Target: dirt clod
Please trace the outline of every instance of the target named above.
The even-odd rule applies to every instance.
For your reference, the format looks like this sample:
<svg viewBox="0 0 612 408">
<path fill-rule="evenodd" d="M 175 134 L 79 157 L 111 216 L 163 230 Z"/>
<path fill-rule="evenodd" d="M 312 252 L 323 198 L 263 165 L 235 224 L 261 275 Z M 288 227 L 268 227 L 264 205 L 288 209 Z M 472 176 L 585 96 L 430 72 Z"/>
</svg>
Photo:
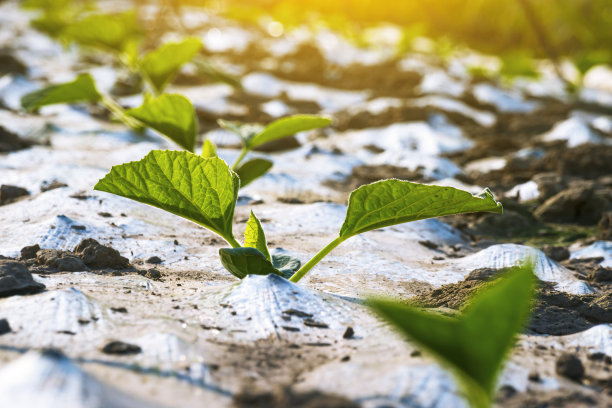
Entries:
<svg viewBox="0 0 612 408">
<path fill-rule="evenodd" d="M 350 327 L 347 327 L 343 335 L 343 338 L 346 339 L 351 339 L 353 338 L 355 333 L 353 328 L 349 326 Z"/>
<path fill-rule="evenodd" d="M 152 256 L 147 259 L 146 262 L 150 264 L 161 264 L 163 261 L 160 257 L 156 256 Z"/>
<path fill-rule="evenodd" d="M 23 139 L 16 134 L 0 126 L 0 153 L 16 151 L 30 147 L 33 143 L 27 140 Z"/>
<path fill-rule="evenodd" d="M 560 356 L 557 360 L 555 365 L 555 369 L 558 374 L 564 377 L 571 379 L 575 381 L 579 381 L 584 375 L 584 367 L 580 359 L 576 355 L 572 354 L 565 353 Z"/>
<path fill-rule="evenodd" d="M 31 246 L 27 246 L 21 249 L 20 255 L 20 259 L 23 260 L 31 259 L 35 259 L 36 257 L 37 252 L 41 249 L 39 245 L 37 244 Z"/>
<path fill-rule="evenodd" d="M 542 250 L 548 257 L 557 262 L 560 262 L 569 259 L 570 255 L 569 250 L 565 247 L 561 246 L 547 245 L 542 248 Z"/>
<path fill-rule="evenodd" d="M 0 205 L 5 205 L 15 201 L 19 198 L 25 196 L 29 195 L 29 191 L 21 187 L 10 185 L 0 185 Z"/>
<path fill-rule="evenodd" d="M 612 269 L 599 266 L 594 270 L 593 270 L 587 275 L 587 279 L 592 282 L 612 282 Z"/>
<path fill-rule="evenodd" d="M 102 245 L 94 239 L 89 238 L 83 240 L 75 247 L 74 252 L 81 257 L 84 263 L 91 268 L 103 268 L 124 269 L 130 266 L 128 259 L 120 255 L 118 251 L 108 246 Z"/>
<path fill-rule="evenodd" d="M 147 278 L 154 279 L 160 279 L 162 276 L 161 272 L 158 270 L 154 268 L 148 269 L 145 275 Z"/>
<path fill-rule="evenodd" d="M 41 185 L 40 190 L 41 188 L 41 192 L 45 192 L 59 188 L 66 187 L 68 186 L 68 184 L 61 182 L 57 180 L 53 180 L 51 181 L 44 181 Z"/>
<path fill-rule="evenodd" d="M 78 271 L 89 270 L 82 259 L 66 251 L 51 249 L 42 249 L 36 252 L 36 259 L 37 263 L 59 271 L 75 272 Z"/>
<path fill-rule="evenodd" d="M 17 261 L 0 259 L 0 297 L 6 297 L 16 295 L 37 293 L 45 289 L 45 285 L 41 283 L 34 281 L 30 272 L 24 263 Z"/>
<path fill-rule="evenodd" d="M 307 408 L 316 408 L 320 407 L 333 408 L 356 408 L 360 405 L 342 397 L 318 392 L 294 393 L 290 388 L 271 392 L 243 392 L 238 394 L 234 397 L 233 404 L 234 408 L 279 408 L 284 407 Z"/>
<path fill-rule="evenodd" d="M 106 354 L 125 355 L 138 354 L 142 352 L 142 350 L 139 346 L 132 344 L 127 343 L 120 341 L 111 341 L 104 346 L 101 351 Z"/>
<path fill-rule="evenodd" d="M 593 184 L 589 182 L 580 182 L 572 185 L 567 189 L 551 197 L 535 210 L 534 215 L 540 220 L 545 222 L 570 223 L 578 223 L 586 225 L 594 225 L 599 221 L 605 208 L 605 204 L 604 200 L 594 194 L 595 193 Z"/>
<path fill-rule="evenodd" d="M 11 332 L 12 330 L 7 319 L 0 319 L 0 336 Z"/>
</svg>

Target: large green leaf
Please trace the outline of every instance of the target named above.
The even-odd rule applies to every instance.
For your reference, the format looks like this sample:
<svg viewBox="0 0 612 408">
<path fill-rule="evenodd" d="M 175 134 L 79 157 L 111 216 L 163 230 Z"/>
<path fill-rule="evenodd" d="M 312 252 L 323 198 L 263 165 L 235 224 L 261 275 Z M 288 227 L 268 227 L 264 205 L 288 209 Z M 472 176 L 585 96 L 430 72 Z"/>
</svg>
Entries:
<svg viewBox="0 0 612 408">
<path fill-rule="evenodd" d="M 88 73 L 78 75 L 74 81 L 50 86 L 46 88 L 24 95 L 21 100 L 21 104 L 24 109 L 31 111 L 46 105 L 69 103 L 88 102 L 94 102 L 100 100 L 101 96 L 97 90 L 93 78 Z"/>
<path fill-rule="evenodd" d="M 310 130 L 327 126 L 331 123 L 331 119 L 322 116 L 310 115 L 296 115 L 279 119 L 269 124 L 260 132 L 248 139 L 247 143 L 247 147 L 251 149 L 264 143 L 290 136 L 302 131 Z"/>
<path fill-rule="evenodd" d="M 182 65 L 190 61 L 199 51 L 202 47 L 202 43 L 200 39 L 192 37 L 186 38 L 179 42 L 170 42 L 162 45 L 144 56 L 141 63 L 141 70 L 148 78 L 158 92 L 162 92 L 165 87 L 172 81 L 179 71 Z"/>
<path fill-rule="evenodd" d="M 140 29 L 137 22 L 136 14 L 132 12 L 115 15 L 111 14 L 97 14 L 88 16 L 70 25 L 62 34 L 68 39 L 85 46 L 100 47 L 111 51 L 122 52 L 126 44 L 131 42 L 140 35 Z"/>
<path fill-rule="evenodd" d="M 231 273 L 240 279 L 252 274 L 257 275 L 261 275 L 276 274 L 282 276 L 281 272 L 275 268 L 265 255 L 255 248 L 251 247 L 243 247 L 239 248 L 220 248 L 219 253 L 223 266 Z"/>
<path fill-rule="evenodd" d="M 244 235 L 245 239 L 244 246 L 249 247 L 255 248 L 261 252 L 269 262 L 271 260 L 270 255 L 268 249 L 264 231 L 258 218 L 254 214 L 252 210 L 249 218 Z"/>
<path fill-rule="evenodd" d="M 459 213 L 484 211 L 502 213 L 502 203 L 497 203 L 488 188 L 478 196 L 474 196 L 467 192 L 450 187 L 444 187 L 420 184 L 392 179 L 385 180 L 362 186 L 352 192 L 350 196 L 346 217 L 339 236 L 345 238 L 379 228 L 412 221 Z"/>
<path fill-rule="evenodd" d="M 185 149 L 194 152 L 197 134 L 197 120 L 195 110 L 192 104 L 188 99 L 181 95 L 175 94 L 163 94 L 158 97 L 147 96 L 143 104 L 139 107 L 127 111 L 126 113 L 166 136 Z"/>
<path fill-rule="evenodd" d="M 272 162 L 266 159 L 260 158 L 256 158 L 248 161 L 242 164 L 236 171 L 241 181 L 241 188 L 249 184 L 256 179 L 262 176 L 273 166 Z"/>
<path fill-rule="evenodd" d="M 108 174 L 95 185 L 94 189 L 119 195 L 160 208 L 195 222 L 219 234 L 233 246 L 239 246 L 233 237 L 232 228 L 233 217 L 239 186 L 239 179 L 223 160 L 216 157 L 206 158 L 184 151 L 168 151 L 154 150 L 139 161 L 114 166 Z"/>
<path fill-rule="evenodd" d="M 392 301 L 386 300 L 369 300 L 370 305 L 380 314 L 421 347 L 427 350 L 452 369 L 463 386 L 474 407 L 489 407 L 498 375 L 519 331 L 523 328 L 529 314 L 535 286 L 535 279 L 533 273 L 533 262 L 514 268 L 481 290 L 473 297 L 458 317 L 449 317 Z"/>
</svg>

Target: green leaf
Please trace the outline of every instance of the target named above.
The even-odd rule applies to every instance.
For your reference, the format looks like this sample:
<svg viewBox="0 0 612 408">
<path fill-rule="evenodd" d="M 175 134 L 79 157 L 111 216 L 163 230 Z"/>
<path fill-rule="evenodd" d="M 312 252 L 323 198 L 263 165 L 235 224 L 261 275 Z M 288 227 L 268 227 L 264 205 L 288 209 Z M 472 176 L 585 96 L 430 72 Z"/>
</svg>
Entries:
<svg viewBox="0 0 612 408">
<path fill-rule="evenodd" d="M 490 405 L 497 378 L 504 361 L 515 341 L 516 334 L 524 327 L 528 317 L 535 289 L 534 264 L 530 262 L 516 267 L 477 292 L 458 317 L 449 317 L 392 301 L 386 300 L 369 300 L 370 305 L 382 316 L 388 320 L 404 334 L 423 348 L 429 351 L 442 362 L 451 368 L 464 388 L 474 407 L 485 407 Z"/>
<path fill-rule="evenodd" d="M 282 276 L 281 272 L 276 269 L 268 259 L 258 249 L 250 247 L 243 247 L 239 248 L 220 248 L 219 253 L 223 266 L 231 273 L 240 279 L 252 274 L 257 275 L 261 275 L 276 274 Z"/>
<path fill-rule="evenodd" d="M 214 65 L 209 61 L 203 57 L 197 57 L 192 60 L 195 66 L 198 74 L 206 76 L 212 80 L 216 82 L 222 82 L 234 87 L 241 88 L 241 82 L 239 78 L 222 70 L 222 69 Z"/>
<path fill-rule="evenodd" d="M 94 102 L 100 100 L 101 96 L 97 90 L 93 79 L 90 74 L 79 74 L 74 81 L 66 83 L 51 86 L 25 95 L 21 100 L 21 104 L 24 109 L 31 111 L 46 105 L 83 102 Z"/>
<path fill-rule="evenodd" d="M 327 126 L 331 123 L 331 119 L 322 116 L 310 115 L 295 115 L 288 117 L 282 118 L 275 121 L 266 126 L 263 130 L 247 140 L 247 148 L 251 149 L 264 143 L 290 136 L 302 131 L 310 130 Z"/>
<path fill-rule="evenodd" d="M 195 222 L 217 233 L 233 246 L 239 246 L 233 237 L 232 228 L 233 216 L 239 188 L 239 178 L 222 159 L 216 157 L 206 158 L 184 151 L 171 151 L 153 150 L 141 160 L 112 167 L 111 171 L 97 183 L 94 189 L 111 193 L 151 205 L 165 210 Z"/>
<path fill-rule="evenodd" d="M 205 139 L 203 144 L 201 156 L 205 158 L 210 157 L 215 157 L 217 156 L 216 152 L 216 148 L 213 142 L 212 143 L 209 139 Z"/>
<path fill-rule="evenodd" d="M 377 182 L 359 187 L 350 194 L 346 217 L 340 232 L 340 237 L 347 238 L 368 231 L 397 224 L 418 220 L 453 214 L 482 211 L 502 213 L 502 204 L 496 201 L 490 191 L 486 189 L 479 196 L 474 196 L 467 192 L 450 187 L 427 185 L 392 179 Z"/>
<path fill-rule="evenodd" d="M 241 139 L 243 145 L 247 145 L 249 140 L 262 131 L 263 131 L 264 127 L 258 124 L 243 124 L 239 122 L 227 121 L 218 118 L 217 122 L 222 128 L 232 132 L 238 135 Z"/>
<path fill-rule="evenodd" d="M 163 94 L 158 97 L 152 97 L 147 95 L 143 104 L 139 107 L 127 111 L 126 113 L 142 122 L 146 125 L 166 136 L 182 147 L 192 152 L 194 151 L 197 134 L 197 120 L 195 110 L 192 104 L 188 99 L 181 95 L 175 94 Z"/>
<path fill-rule="evenodd" d="M 271 161 L 264 159 L 260 158 L 256 158 L 248 161 L 241 165 L 236 171 L 241 181 L 241 188 L 249 184 L 256 179 L 264 175 L 273 165 Z"/>
<path fill-rule="evenodd" d="M 122 52 L 127 43 L 133 41 L 135 37 L 140 36 L 140 31 L 135 12 L 127 12 L 125 13 L 116 15 L 110 14 L 98 14 L 88 16 L 66 28 L 63 33 L 63 36 L 82 45 L 96 47 L 101 47 L 111 51 Z"/>
<path fill-rule="evenodd" d="M 171 82 L 178 73 L 182 65 L 192 60 L 202 47 L 202 43 L 200 39 L 192 37 L 186 38 L 179 42 L 170 42 L 162 45 L 144 56 L 141 63 L 141 69 L 158 92 L 162 92 L 165 87 Z"/>
<path fill-rule="evenodd" d="M 274 254 L 272 257 L 272 265 L 281 272 L 282 275 L 287 279 L 288 279 L 300 268 L 301 264 L 300 260 L 289 255 Z"/>
<path fill-rule="evenodd" d="M 269 252 L 267 248 L 267 244 L 265 236 L 264 231 L 258 218 L 254 214 L 252 210 L 249 218 L 244 235 L 245 239 L 244 246 L 249 247 L 255 248 L 261 252 L 269 262 L 271 260 Z"/>
</svg>

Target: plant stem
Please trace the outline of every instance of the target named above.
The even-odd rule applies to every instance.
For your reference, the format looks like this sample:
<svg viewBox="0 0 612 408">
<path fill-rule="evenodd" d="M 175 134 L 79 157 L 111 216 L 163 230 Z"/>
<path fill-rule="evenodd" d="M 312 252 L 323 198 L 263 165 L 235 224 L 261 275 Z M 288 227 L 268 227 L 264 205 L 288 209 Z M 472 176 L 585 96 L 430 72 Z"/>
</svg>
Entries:
<svg viewBox="0 0 612 408">
<path fill-rule="evenodd" d="M 102 95 L 101 102 L 103 106 L 104 106 L 122 122 L 127 126 L 133 130 L 137 131 L 141 131 L 143 129 L 143 125 L 135 119 L 127 115 L 121 106 L 111 98 L 106 95 Z"/>
<path fill-rule="evenodd" d="M 222 237 L 234 248 L 238 248 L 242 247 L 238 241 L 232 236 L 228 236 L 230 237 Z"/>
<path fill-rule="evenodd" d="M 243 146 L 243 147 L 240 154 L 233 164 L 232 166 L 232 170 L 236 171 L 244 158 L 248 152 L 247 148 Z"/>
<path fill-rule="evenodd" d="M 310 260 L 299 269 L 289 280 L 292 282 L 296 283 L 309 271 L 328 254 L 345 240 L 348 238 L 346 237 L 338 237 L 331 242 L 325 247 L 321 250 Z"/>
</svg>

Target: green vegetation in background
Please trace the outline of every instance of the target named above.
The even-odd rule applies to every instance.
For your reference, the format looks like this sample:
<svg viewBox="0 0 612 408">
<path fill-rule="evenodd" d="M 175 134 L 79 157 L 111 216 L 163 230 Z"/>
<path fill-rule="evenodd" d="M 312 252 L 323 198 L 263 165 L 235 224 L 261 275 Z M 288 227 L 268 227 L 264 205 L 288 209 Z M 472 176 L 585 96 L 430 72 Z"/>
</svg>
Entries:
<svg viewBox="0 0 612 408">
<path fill-rule="evenodd" d="M 448 38 L 454 44 L 462 44 L 479 51 L 495 55 L 508 55 L 507 59 L 514 55 L 531 55 L 536 58 L 550 58 L 549 51 L 545 50 L 523 7 L 524 0 L 435 0 L 424 2 L 388 0 L 311 0 L 307 3 L 299 0 L 223 0 L 223 4 L 229 17 L 247 19 L 255 22 L 263 15 L 267 15 L 289 27 L 323 20 L 341 32 L 349 31 L 345 27 L 361 28 L 387 22 L 406 28 L 408 39 L 412 36 L 411 29 L 417 26 L 419 33 L 437 40 Z M 583 73 L 596 63 L 612 63 L 612 29 L 612 0 L 569 0 L 547 1 L 527 0 L 530 6 L 560 57 L 570 57 Z M 515 68 L 508 68 L 513 73 Z"/>
<path fill-rule="evenodd" d="M 378 299 L 371 299 L 369 303 L 375 311 L 388 321 L 410 340 L 430 353 L 454 374 L 472 407 L 477 408 L 491 408 L 498 377 L 504 362 L 516 340 L 516 337 L 526 324 L 535 292 L 534 264 L 532 260 L 523 265 L 515 267 L 481 289 L 470 299 L 458 316 L 451 317 L 394 301 Z"/>
</svg>

